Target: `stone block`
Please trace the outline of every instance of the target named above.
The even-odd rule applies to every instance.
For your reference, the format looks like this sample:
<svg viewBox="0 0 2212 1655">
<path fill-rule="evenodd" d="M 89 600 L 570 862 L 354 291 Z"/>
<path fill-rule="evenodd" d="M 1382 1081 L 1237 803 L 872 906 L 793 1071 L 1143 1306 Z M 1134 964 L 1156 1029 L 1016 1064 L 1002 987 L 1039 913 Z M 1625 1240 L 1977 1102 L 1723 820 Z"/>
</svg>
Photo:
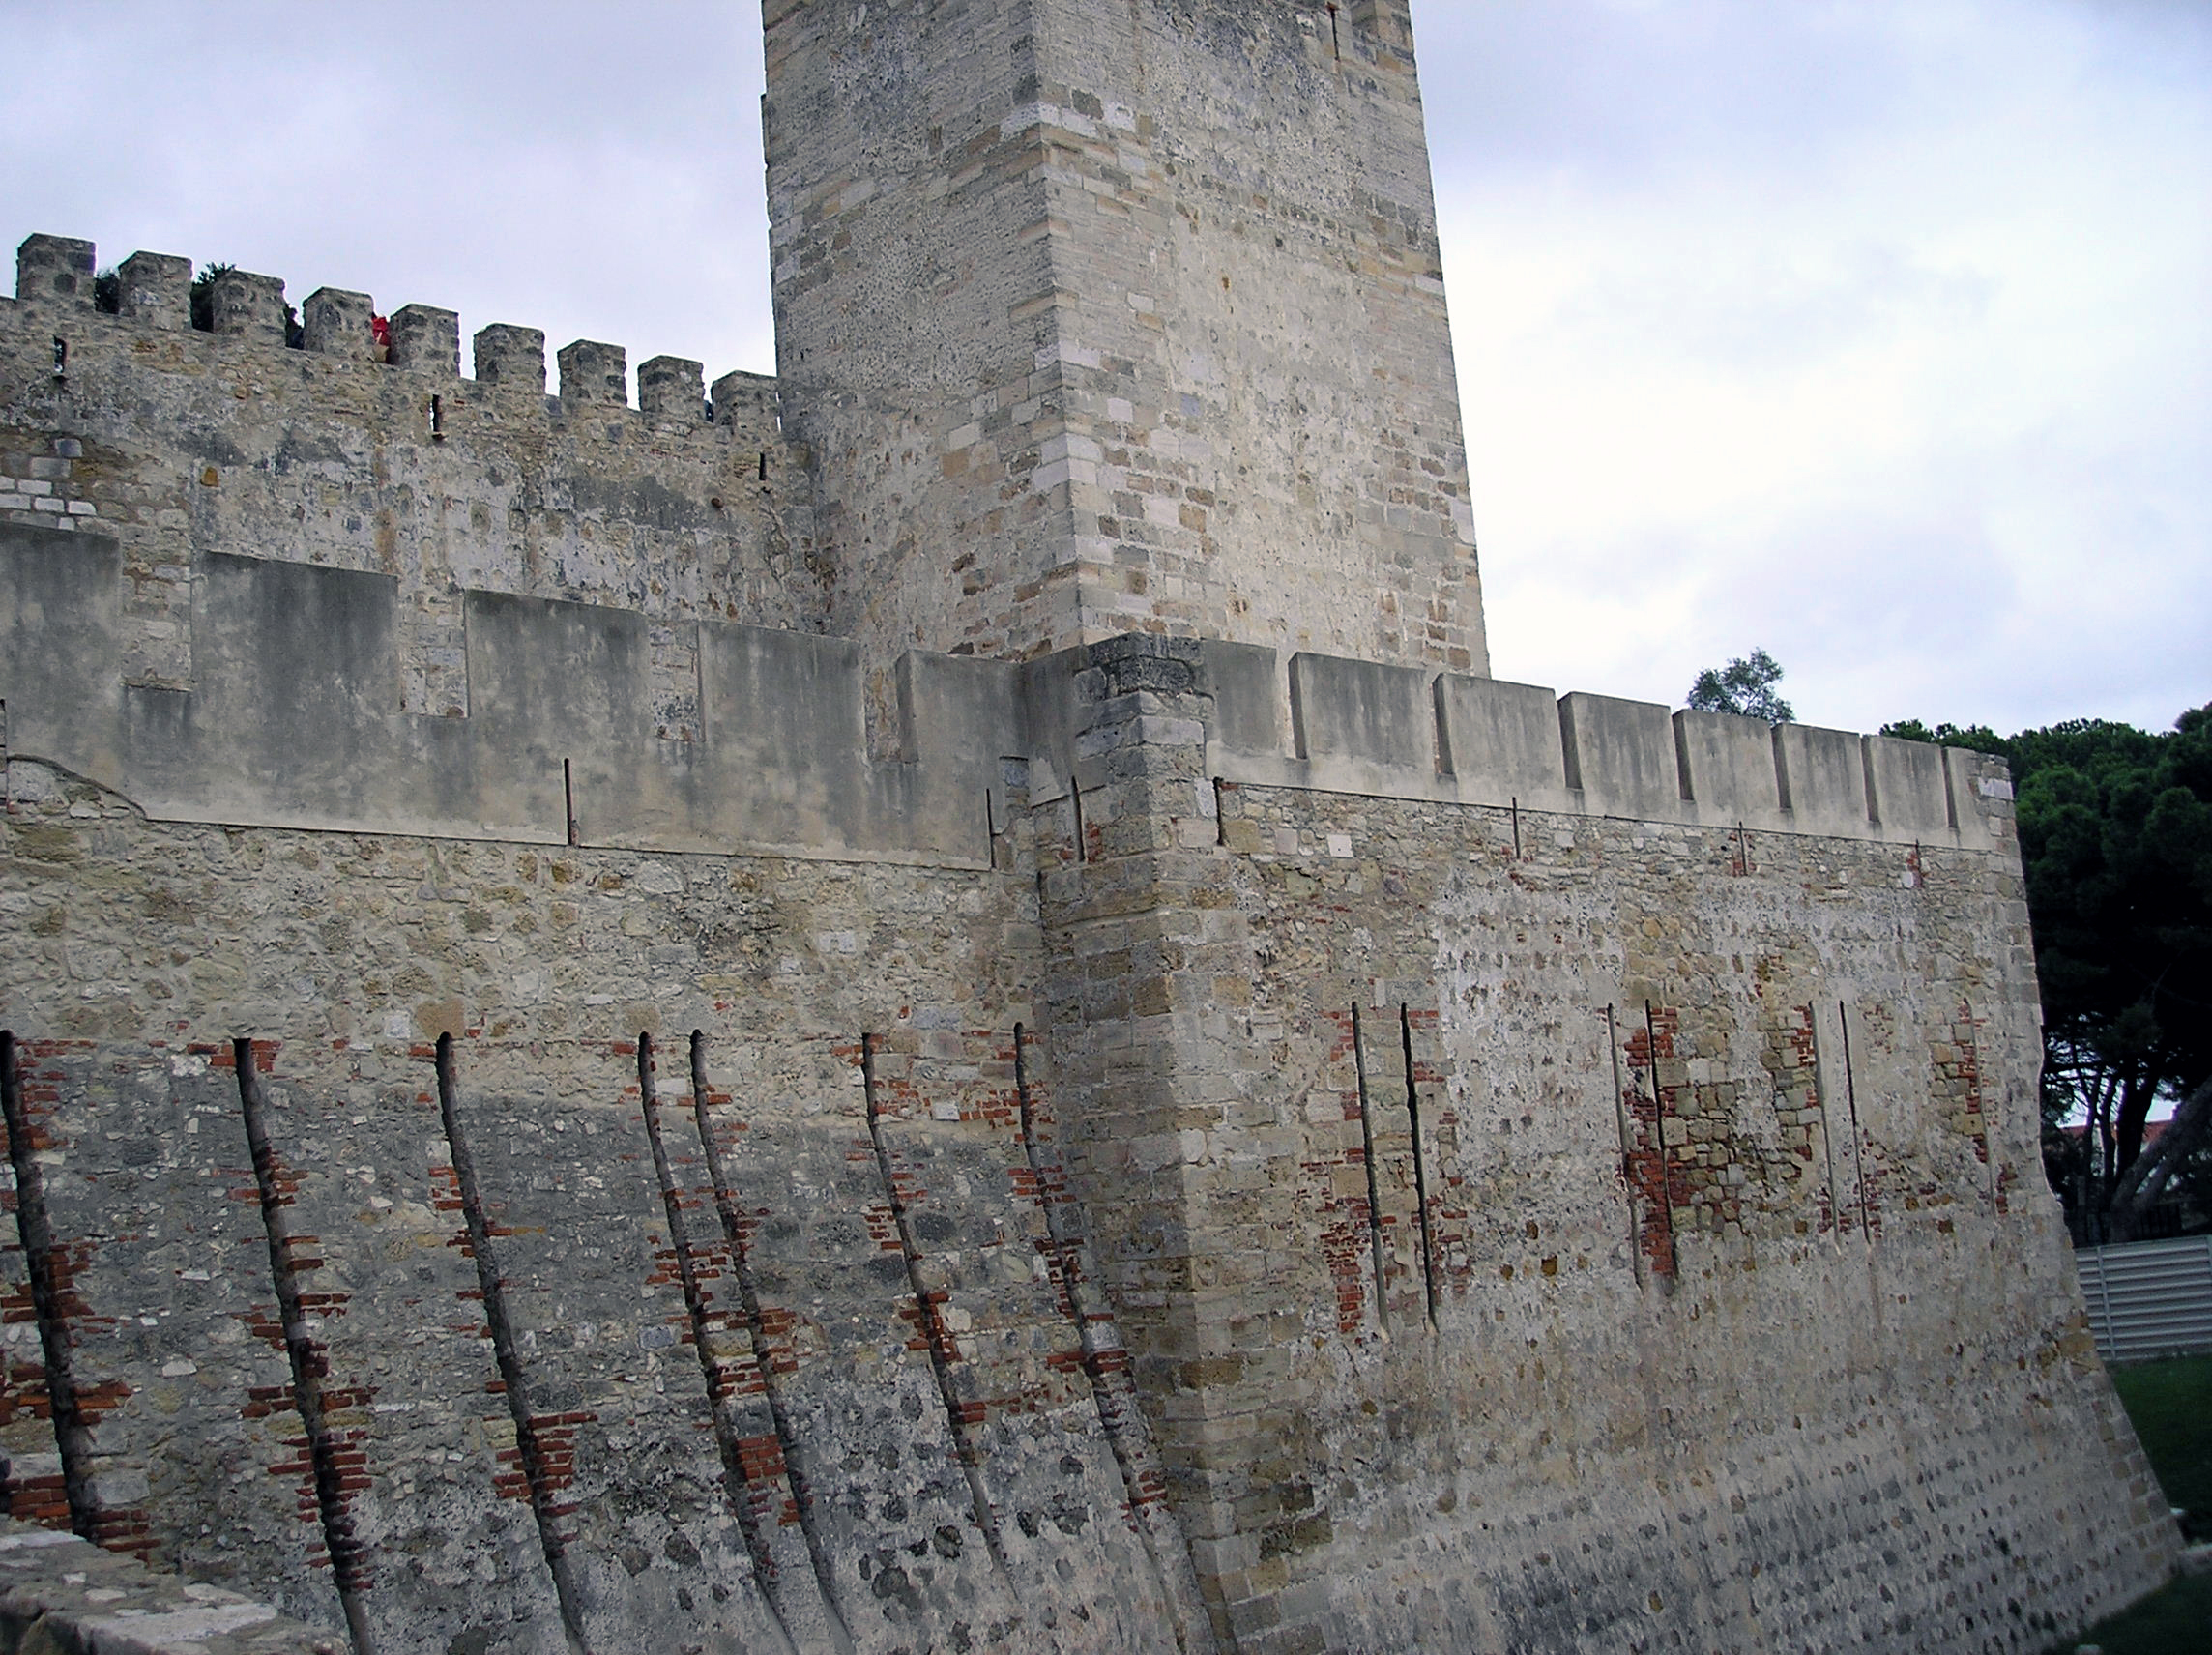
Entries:
<svg viewBox="0 0 2212 1655">
<path fill-rule="evenodd" d="M 18 247 L 15 294 L 17 301 L 88 311 L 94 308 L 95 244 L 87 240 L 34 234 L 26 238 Z"/>
<path fill-rule="evenodd" d="M 373 361 L 374 343 L 371 326 L 374 305 L 368 294 L 324 287 L 316 290 L 304 301 L 301 310 L 304 348 L 310 352 L 361 361 Z"/>
<path fill-rule="evenodd" d="M 1201 643 L 1202 683 L 1213 702 L 1212 740 L 1227 752 L 1280 757 L 1285 750 L 1282 709 L 1283 680 L 1279 654 L 1271 647 L 1212 639 Z"/>
<path fill-rule="evenodd" d="M 1775 726 L 1774 739 L 1784 801 L 1795 831 L 1866 837 L 1872 819 L 1868 799 L 1866 760 L 1861 738 L 1853 733 L 1791 724 Z"/>
<path fill-rule="evenodd" d="M 451 310 L 411 304 L 393 312 L 390 319 L 392 344 L 390 360 L 393 364 L 446 377 L 457 376 L 459 369 L 458 315 Z M 542 379 L 541 352 L 539 373 Z"/>
<path fill-rule="evenodd" d="M 694 361 L 658 355 L 638 365 L 638 406 L 641 412 L 656 420 L 679 421 L 689 425 L 705 422 L 705 400 L 702 364 Z"/>
<path fill-rule="evenodd" d="M 495 323 L 478 332 L 473 342 L 474 376 L 480 385 L 495 385 L 532 395 L 543 395 L 546 385 L 545 337 L 541 330 Z"/>
<path fill-rule="evenodd" d="M 626 355 L 624 347 L 588 340 L 576 340 L 557 352 L 560 381 L 559 394 L 564 404 L 573 407 L 599 405 L 627 407 Z"/>
<path fill-rule="evenodd" d="M 1428 670 L 1299 653 L 1290 662 L 1290 692 L 1295 752 L 1309 761 L 1349 760 L 1386 769 L 1401 769 L 1433 776 L 1438 769 L 1435 706 Z"/>
<path fill-rule="evenodd" d="M 1765 720 L 1685 709 L 1673 714 L 1684 796 L 1694 803 L 1698 816 L 1706 822 L 1772 828 L 1783 825 L 1781 794 L 1772 727 Z"/>
<path fill-rule="evenodd" d="M 139 251 L 127 258 L 118 269 L 121 315 L 143 326 L 163 331 L 187 331 L 190 326 L 189 301 L 192 268 L 188 258 Z"/>
<path fill-rule="evenodd" d="M 283 281 L 278 278 L 232 269 L 217 276 L 209 292 L 214 334 L 263 345 L 281 346 L 286 343 L 287 322 Z"/>
<path fill-rule="evenodd" d="M 723 375 L 713 382 L 709 392 L 715 423 L 724 425 L 765 423 L 772 427 L 775 422 L 779 403 L 777 382 L 773 377 L 739 371 Z"/>
<path fill-rule="evenodd" d="M 1560 718 L 1554 692 L 1547 688 L 1446 673 L 1436 680 L 1435 693 L 1444 769 L 1456 778 L 1463 799 L 1491 804 L 1518 802 L 1529 808 L 1570 809 Z"/>
<path fill-rule="evenodd" d="M 1867 778 L 1872 790 L 1871 813 L 1888 835 L 1941 835 L 1955 828 L 1941 748 L 1936 745 L 1877 736 L 1864 737 Z"/>
<path fill-rule="evenodd" d="M 1557 703 L 1568 787 L 1581 790 L 1588 813 L 1644 820 L 1677 819 L 1683 812 L 1682 781 L 1670 711 L 1663 706 L 1573 692 Z"/>
</svg>

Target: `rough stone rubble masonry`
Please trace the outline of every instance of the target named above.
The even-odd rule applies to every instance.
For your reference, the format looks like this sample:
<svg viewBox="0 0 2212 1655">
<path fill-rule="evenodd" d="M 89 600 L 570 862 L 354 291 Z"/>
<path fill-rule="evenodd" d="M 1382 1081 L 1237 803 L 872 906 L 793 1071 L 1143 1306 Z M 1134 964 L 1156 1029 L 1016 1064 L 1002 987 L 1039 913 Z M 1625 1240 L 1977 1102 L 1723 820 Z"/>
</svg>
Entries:
<svg viewBox="0 0 2212 1655">
<path fill-rule="evenodd" d="M 10 1223 L 0 1228 L 0 1617 L 68 1648 L 296 1647 L 436 1653 L 702 1650 L 2036 1650 L 2165 1578 L 2179 1543 L 2094 1353 L 2038 1155 L 2036 985 L 2005 774 L 1980 755 L 1490 680 L 1409 23 L 1397 5 L 951 3 L 830 8 L 770 1 L 768 132 L 781 380 L 650 360 L 578 340 L 549 395 L 542 334 L 485 327 L 465 378 L 451 311 L 397 307 L 389 361 L 370 349 L 370 296 L 320 288 L 287 346 L 281 282 L 234 271 L 193 329 L 184 259 L 136 253 L 101 309 L 90 244 L 33 235 L 0 316 L 0 995 Z M 244 1631 L 160 1630 L 214 1604 Z M 73 1528 L 109 1557 L 36 1544 Z"/>
</svg>

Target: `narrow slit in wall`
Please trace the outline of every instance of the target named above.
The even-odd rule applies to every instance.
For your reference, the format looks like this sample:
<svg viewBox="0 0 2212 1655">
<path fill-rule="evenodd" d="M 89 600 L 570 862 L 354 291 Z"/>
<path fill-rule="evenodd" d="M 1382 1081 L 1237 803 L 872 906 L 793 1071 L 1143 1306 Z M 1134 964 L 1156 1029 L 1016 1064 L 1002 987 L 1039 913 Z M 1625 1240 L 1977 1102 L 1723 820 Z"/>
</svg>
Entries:
<svg viewBox="0 0 2212 1655">
<path fill-rule="evenodd" d="M 1848 1099 L 1859 1211 L 1863 1236 L 1869 1247 L 1873 1245 L 1875 1235 L 1864 1164 L 1863 1142 L 1856 1100 L 1854 1063 L 1850 1037 L 1848 1005 L 1840 1001 L 1838 1007 L 1846 1094 Z"/>
<path fill-rule="evenodd" d="M 1513 854 L 1516 860 L 1523 859 L 1523 854 L 1520 817 L 1517 795 L 1510 798 L 1510 809 L 1513 842 Z"/>
<path fill-rule="evenodd" d="M 1979 1150 L 1986 1174 L 1986 1186 L 1990 1211 L 1994 1216 L 2005 1211 L 2004 1187 L 1999 1166 L 1994 1121 L 1988 1097 L 1981 1086 L 1981 1043 L 1979 1027 L 1974 1017 L 1970 1000 L 1962 997 L 1959 1013 L 1966 1028 L 1967 1039 L 1964 1042 L 1972 1079 L 1971 1100 L 1980 1118 Z"/>
<path fill-rule="evenodd" d="M 1075 860 L 1079 863 L 1087 860 L 1085 843 L 1085 823 L 1080 787 L 1071 775 L 1069 779 L 1069 787 Z"/>
<path fill-rule="evenodd" d="M 1427 1320 L 1433 1330 L 1438 1324 L 1437 1288 L 1434 1264 L 1434 1253 L 1423 1147 L 1410 1010 L 1410 1005 L 1401 1003 L 1401 1032 L 1406 1077 L 1408 1108 L 1418 1221 L 1418 1231 Z"/>
<path fill-rule="evenodd" d="M 1665 1133 L 1666 1107 L 1659 1073 L 1660 1050 L 1653 1006 L 1647 1000 L 1644 1004 L 1646 1037 L 1652 1097 L 1654 1148 L 1659 1172 L 1661 1218 L 1667 1249 L 1668 1272 L 1671 1279 L 1679 1273 L 1679 1261 L 1674 1219 L 1672 1163 Z"/>
<path fill-rule="evenodd" d="M 16 1189 L 16 1220 L 41 1343 L 46 1395 L 72 1528 L 81 1539 L 98 1543 L 98 1509 L 92 1490 L 93 1446 L 73 1379 L 71 1337 L 61 1309 L 62 1287 L 32 1124 L 23 1100 L 16 1043 L 12 1031 L 0 1031 L 0 1096 Z"/>
<path fill-rule="evenodd" d="M 1377 1161 L 1372 1125 L 1371 1099 L 1359 1008 L 1355 1002 L 1350 1009 L 1367 1196 L 1367 1220 L 1379 1328 L 1387 1337 L 1389 1327 L 1384 1244 L 1382 1234 Z"/>
<path fill-rule="evenodd" d="M 437 1040 L 435 1061 L 442 1123 L 463 1206 L 464 1221 L 502 1386 L 513 1429 L 530 1506 L 555 1590 L 566 1640 L 575 1655 L 590 1655 L 582 1628 L 581 1603 L 563 1537 L 555 1522 L 543 1450 L 530 1406 L 528 1388 L 512 1328 L 473 1161 L 460 1117 L 452 1037 L 449 1032 Z"/>
<path fill-rule="evenodd" d="M 1842 1226 L 1844 1202 L 1840 1166 L 1837 1158 L 1826 1065 L 1816 1008 L 1809 1002 L 1803 1010 L 1813 1046 L 1814 1070 L 1829 1189 L 1829 1224 L 1840 1234 Z"/>
<path fill-rule="evenodd" d="M 927 1289 L 921 1273 L 922 1257 L 913 1232 L 911 1217 L 898 1191 L 887 1139 L 882 1127 L 875 1069 L 874 1036 L 863 1031 L 860 1040 L 863 1097 L 869 1133 L 885 1195 L 900 1242 L 910 1289 L 957 1456 L 969 1485 L 974 1516 L 993 1561 L 1003 1578 L 1007 1570 L 1003 1541 L 981 1471 L 980 1457 L 967 1423 L 950 1370 L 949 1346 L 934 1297 Z"/>
<path fill-rule="evenodd" d="M 327 1356 L 309 1330 L 300 1290 L 280 1164 L 270 1134 L 270 1110 L 250 1038 L 239 1037 L 232 1044 L 240 1105 L 249 1150 L 296 1408 L 306 1435 L 318 1515 L 338 1598 L 356 1655 L 373 1655 L 365 1597 L 368 1582 L 366 1548 L 356 1533 L 343 1489 L 342 1446 L 328 1427 L 322 1397 Z"/>
<path fill-rule="evenodd" d="M 1623 1085 L 1615 1005 L 1608 1003 L 1605 1014 L 1612 1069 L 1615 1109 L 1621 1151 L 1621 1165 L 1630 1227 L 1630 1254 L 1640 1288 L 1648 1284 L 1648 1267 L 1642 1243 L 1643 1220 L 1638 1210 L 1639 1196 L 1635 1169 L 1634 1122 L 1626 1101 L 1626 1090 Z"/>
<path fill-rule="evenodd" d="M 580 834 L 575 803 L 571 761 L 564 757 L 563 764 L 564 802 L 567 843 L 572 847 L 580 845 Z"/>
<path fill-rule="evenodd" d="M 839 1611 L 834 1572 L 820 1525 L 817 1505 L 785 1405 L 734 1193 L 709 1113 L 710 1087 L 706 1064 L 706 1037 L 700 1030 L 690 1035 L 690 1065 L 694 1116 L 744 1319 L 754 1364 L 761 1377 L 786 1479 L 791 1488 L 797 1518 L 838 1655 L 851 1651 L 852 1641 Z"/>
<path fill-rule="evenodd" d="M 1217 776 L 1211 779 L 1216 828 L 1216 845 L 1227 845 L 1226 821 L 1224 812 L 1225 787 L 1223 779 Z M 0 737 L 4 737 L 4 704 L 0 704 Z"/>
<path fill-rule="evenodd" d="M 740 1529 L 752 1569 L 755 1584 L 786 1645 L 795 1647 L 777 1589 L 773 1560 L 758 1512 L 748 1497 L 742 1446 L 723 1404 L 733 1385 L 714 1350 L 707 1304 L 700 1288 L 691 1243 L 665 1142 L 656 1089 L 653 1041 L 647 1031 L 637 1036 L 637 1070 L 641 1106 L 682 1290 L 706 1387 L 712 1426 L 723 1468 L 725 1497 Z"/>
</svg>

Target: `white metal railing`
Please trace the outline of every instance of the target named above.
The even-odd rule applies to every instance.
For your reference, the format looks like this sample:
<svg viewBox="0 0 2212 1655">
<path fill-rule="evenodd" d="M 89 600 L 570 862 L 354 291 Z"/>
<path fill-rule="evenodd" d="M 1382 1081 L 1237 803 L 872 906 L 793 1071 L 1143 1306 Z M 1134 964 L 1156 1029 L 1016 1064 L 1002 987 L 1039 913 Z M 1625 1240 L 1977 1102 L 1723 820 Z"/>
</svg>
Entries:
<svg viewBox="0 0 2212 1655">
<path fill-rule="evenodd" d="M 2109 1362 L 2138 1361 L 2176 1354 L 2212 1351 L 2212 1235 L 2196 1236 L 2078 1250 L 2074 1255 L 2099 1355 Z"/>
</svg>

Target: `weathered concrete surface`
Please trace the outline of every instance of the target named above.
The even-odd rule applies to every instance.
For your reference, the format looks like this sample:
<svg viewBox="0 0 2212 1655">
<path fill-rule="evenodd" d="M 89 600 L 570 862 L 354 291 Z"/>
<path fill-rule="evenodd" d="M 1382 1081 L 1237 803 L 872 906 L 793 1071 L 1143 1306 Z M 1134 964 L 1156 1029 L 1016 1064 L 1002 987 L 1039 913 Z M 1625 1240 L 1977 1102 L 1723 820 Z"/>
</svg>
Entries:
<svg viewBox="0 0 2212 1655">
<path fill-rule="evenodd" d="M 658 628 L 631 610 L 495 593 L 460 594 L 470 714 L 426 719 L 399 708 L 398 584 L 388 576 L 210 552 L 199 561 L 190 616 L 203 680 L 188 690 L 129 683 L 128 568 L 106 535 L 0 524 L 0 700 L 10 707 L 12 745 L 124 794 L 159 819 L 683 850 L 729 850 L 989 866 L 1007 805 L 1004 765 L 1029 762 L 1038 798 L 1059 798 L 1074 761 L 1081 651 L 1014 665 L 909 652 L 891 676 L 890 706 L 866 729 L 872 676 L 856 642 L 708 621 Z M 1655 706 L 1548 690 L 1412 668 L 1215 643 L 1206 647 L 1208 769 L 1219 780 L 1904 843 L 1994 847 L 1967 755 L 1914 743 L 1666 710 Z M 682 644 L 695 734 L 678 741 L 653 728 L 655 636 Z"/>
<path fill-rule="evenodd" d="M 709 621 L 659 627 L 634 610 L 476 591 L 459 595 L 460 639 L 474 699 L 469 716 L 423 718 L 400 707 L 398 583 L 385 575 L 210 552 L 198 562 L 190 619 L 203 677 L 188 690 L 127 683 L 131 628 L 124 614 L 129 574 L 111 537 L 0 524 L 0 617 L 10 647 L 0 661 L 0 699 L 13 709 L 12 744 L 117 790 L 163 819 L 672 848 L 777 850 L 806 856 L 859 854 L 989 866 L 991 805 L 1003 748 L 1019 751 L 1015 669 L 1005 663 L 942 658 L 905 668 L 893 760 L 872 760 L 865 726 L 866 676 L 851 642 Z M 654 729 L 655 636 L 677 640 L 692 665 L 684 691 L 696 733 L 677 741 Z"/>
</svg>

